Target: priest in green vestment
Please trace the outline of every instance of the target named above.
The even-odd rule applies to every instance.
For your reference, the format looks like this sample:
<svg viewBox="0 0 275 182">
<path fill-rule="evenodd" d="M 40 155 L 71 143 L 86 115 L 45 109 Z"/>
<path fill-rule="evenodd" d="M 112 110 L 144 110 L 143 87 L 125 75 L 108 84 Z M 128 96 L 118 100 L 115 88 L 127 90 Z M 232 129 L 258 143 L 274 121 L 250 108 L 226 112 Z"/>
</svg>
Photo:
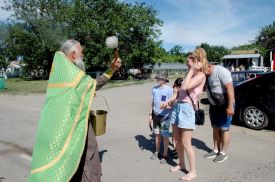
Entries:
<svg viewBox="0 0 275 182">
<path fill-rule="evenodd" d="M 83 51 L 82 47 L 78 41 L 71 39 L 63 43 L 61 50 L 55 53 L 48 84 L 46 98 L 41 114 L 37 130 L 35 142 L 33 150 L 31 170 L 28 181 L 33 182 L 64 182 L 71 181 L 82 182 L 91 181 L 96 182 L 100 181 L 101 173 L 101 168 L 96 140 L 91 124 L 89 122 L 89 113 L 92 102 L 94 96 L 95 90 L 101 88 L 121 66 L 120 59 L 113 60 L 108 70 L 96 80 L 85 74 L 85 66 L 83 60 Z"/>
</svg>

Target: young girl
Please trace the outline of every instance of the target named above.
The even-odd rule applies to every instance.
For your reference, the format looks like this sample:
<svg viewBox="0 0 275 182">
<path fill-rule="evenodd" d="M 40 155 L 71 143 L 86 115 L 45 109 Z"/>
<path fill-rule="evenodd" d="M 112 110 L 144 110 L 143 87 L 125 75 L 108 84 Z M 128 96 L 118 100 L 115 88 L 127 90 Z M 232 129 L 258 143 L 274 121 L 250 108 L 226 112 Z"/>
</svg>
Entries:
<svg viewBox="0 0 275 182">
<path fill-rule="evenodd" d="M 184 151 L 186 151 L 189 161 L 190 167 L 190 171 L 184 176 L 179 179 L 182 180 L 189 181 L 197 177 L 195 162 L 195 152 L 193 148 L 191 143 L 193 131 L 195 128 L 195 113 L 190 96 L 196 105 L 203 90 L 204 85 L 206 80 L 206 76 L 203 72 L 207 65 L 206 52 L 201 48 L 197 48 L 194 53 L 189 53 L 187 59 L 187 64 L 189 68 L 189 71 L 185 79 L 182 84 L 180 91 L 178 95 L 177 104 L 175 109 L 171 116 L 171 122 L 173 125 L 173 131 L 176 142 L 177 151 L 179 155 L 179 165 L 171 168 L 171 172 L 175 172 L 181 170 L 185 170 L 184 155 Z"/>
<path fill-rule="evenodd" d="M 175 110 L 177 102 L 178 94 L 180 90 L 182 83 L 183 79 L 181 78 L 177 78 L 174 83 L 173 88 L 173 97 L 171 98 L 161 106 L 164 108 L 172 108 L 172 113 Z M 176 148 L 176 141 L 175 143 L 173 128 L 172 129 L 172 136 L 173 150 L 174 148 L 173 153 L 173 155 L 176 160 L 178 157 L 177 151 Z"/>
</svg>

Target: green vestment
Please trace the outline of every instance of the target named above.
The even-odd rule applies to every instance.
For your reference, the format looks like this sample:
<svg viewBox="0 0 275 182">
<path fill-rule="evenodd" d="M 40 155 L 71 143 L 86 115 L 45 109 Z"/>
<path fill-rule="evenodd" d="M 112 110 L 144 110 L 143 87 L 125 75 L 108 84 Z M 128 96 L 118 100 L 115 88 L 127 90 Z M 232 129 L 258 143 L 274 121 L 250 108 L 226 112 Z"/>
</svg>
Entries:
<svg viewBox="0 0 275 182">
<path fill-rule="evenodd" d="M 74 64 L 66 58 L 65 54 L 61 52 L 56 52 L 53 63 L 48 85 L 46 99 L 41 115 L 38 126 L 32 158 L 31 173 L 28 179 L 31 182 L 60 182 L 69 181 L 77 169 L 82 155 L 85 144 L 88 126 L 88 120 L 89 112 L 96 87 L 96 81 L 87 75 Z"/>
</svg>

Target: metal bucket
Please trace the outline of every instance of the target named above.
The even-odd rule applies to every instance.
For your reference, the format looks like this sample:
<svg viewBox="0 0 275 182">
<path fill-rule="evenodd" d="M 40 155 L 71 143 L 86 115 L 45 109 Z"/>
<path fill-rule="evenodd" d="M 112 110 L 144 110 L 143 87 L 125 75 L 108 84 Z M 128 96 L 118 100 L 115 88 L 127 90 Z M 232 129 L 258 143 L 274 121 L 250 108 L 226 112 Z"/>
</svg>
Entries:
<svg viewBox="0 0 275 182">
<path fill-rule="evenodd" d="M 105 134 L 106 130 L 106 124 L 107 116 L 108 112 L 104 110 L 91 110 L 90 113 L 90 121 L 94 131 L 95 135 L 98 136 Z M 110 112 L 110 109 L 107 100 L 104 96 L 96 95 L 96 97 L 100 97 L 103 98 L 107 107 L 109 112 Z"/>
<path fill-rule="evenodd" d="M 106 130 L 106 125 L 107 113 L 109 112 L 102 110 L 91 110 L 90 113 L 90 118 L 91 124 L 93 128 L 95 135 L 98 136 L 105 134 Z"/>
</svg>

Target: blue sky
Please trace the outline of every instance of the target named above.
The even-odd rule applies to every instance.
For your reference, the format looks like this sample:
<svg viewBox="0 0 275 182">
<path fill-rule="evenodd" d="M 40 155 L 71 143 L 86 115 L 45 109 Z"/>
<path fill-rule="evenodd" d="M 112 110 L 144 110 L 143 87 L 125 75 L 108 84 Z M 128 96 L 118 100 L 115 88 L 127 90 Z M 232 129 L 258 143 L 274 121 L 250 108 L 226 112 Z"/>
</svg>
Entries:
<svg viewBox="0 0 275 182">
<path fill-rule="evenodd" d="M 164 41 L 163 45 L 167 50 L 177 44 L 181 45 L 187 51 L 194 49 L 195 46 L 203 42 L 206 42 L 212 45 L 222 45 L 229 48 L 235 46 L 248 43 L 255 38 L 261 27 L 269 24 L 275 21 L 275 0 L 140 0 L 136 2 L 144 2 L 158 10 L 160 19 L 164 21 L 163 27 L 161 28 L 162 32 L 160 39 Z M 134 0 L 126 0 L 126 2 L 135 2 Z"/>
<path fill-rule="evenodd" d="M 235 46 L 248 43 L 255 38 L 261 27 L 271 23 L 275 20 L 275 0 L 123 0 L 126 2 L 144 2 L 158 10 L 159 14 L 159 18 L 163 20 L 164 24 L 162 28 L 161 26 L 162 34 L 159 39 L 163 40 L 163 46 L 168 50 L 175 45 L 179 44 L 187 51 L 194 49 L 195 46 L 203 42 L 206 42 L 212 45 L 222 45 L 229 48 Z M 10 13 L 3 10 L 0 10 L 0 20 L 6 19 Z M 0 6 L 3 5 L 4 0 L 0 0 Z"/>
</svg>

